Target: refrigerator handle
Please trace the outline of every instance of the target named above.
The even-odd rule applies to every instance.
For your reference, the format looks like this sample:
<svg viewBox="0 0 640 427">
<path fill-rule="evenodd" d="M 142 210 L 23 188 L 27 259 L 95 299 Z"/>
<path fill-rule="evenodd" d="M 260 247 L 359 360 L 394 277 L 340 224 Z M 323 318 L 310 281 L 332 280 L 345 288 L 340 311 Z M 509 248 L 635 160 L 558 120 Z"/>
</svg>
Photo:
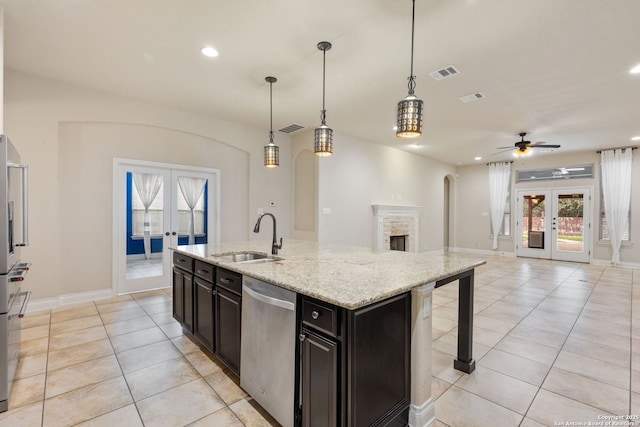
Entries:
<svg viewBox="0 0 640 427">
<path fill-rule="evenodd" d="M 9 164 L 7 166 L 21 169 L 22 173 L 22 214 L 23 218 L 22 225 L 23 231 L 22 238 L 23 242 L 14 244 L 17 246 L 29 246 L 28 231 L 29 228 L 28 223 L 28 165 L 19 164 Z"/>
</svg>

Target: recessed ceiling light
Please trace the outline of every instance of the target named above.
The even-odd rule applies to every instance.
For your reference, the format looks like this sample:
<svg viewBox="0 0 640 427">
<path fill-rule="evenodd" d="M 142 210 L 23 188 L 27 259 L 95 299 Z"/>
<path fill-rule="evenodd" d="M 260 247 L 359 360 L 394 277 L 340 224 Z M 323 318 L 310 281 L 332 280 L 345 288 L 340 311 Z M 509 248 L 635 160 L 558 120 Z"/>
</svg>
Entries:
<svg viewBox="0 0 640 427">
<path fill-rule="evenodd" d="M 628 71 L 632 74 L 640 74 L 640 63 Z"/>
<path fill-rule="evenodd" d="M 640 140 L 640 136 L 635 136 L 631 138 L 632 141 L 636 141 Z"/>
<path fill-rule="evenodd" d="M 415 148 L 417 149 L 422 147 L 422 145 L 420 144 L 410 144 L 410 147 Z"/>
<path fill-rule="evenodd" d="M 201 53 L 206 56 L 209 57 L 216 57 L 219 55 L 218 51 L 214 48 L 210 46 L 206 46 L 201 48 Z"/>
<path fill-rule="evenodd" d="M 473 158 L 475 159 L 474 160 L 478 161 L 483 159 L 481 158 L 483 157 L 477 156 Z"/>
</svg>

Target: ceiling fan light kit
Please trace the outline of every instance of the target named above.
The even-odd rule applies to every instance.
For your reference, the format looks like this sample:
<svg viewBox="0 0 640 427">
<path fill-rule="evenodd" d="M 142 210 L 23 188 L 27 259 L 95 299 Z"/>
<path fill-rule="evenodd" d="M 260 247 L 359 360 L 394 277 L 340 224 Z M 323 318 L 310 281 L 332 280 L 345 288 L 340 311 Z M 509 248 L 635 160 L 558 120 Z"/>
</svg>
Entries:
<svg viewBox="0 0 640 427">
<path fill-rule="evenodd" d="M 530 141 L 525 141 L 524 138 L 527 134 L 526 132 L 520 132 L 519 135 L 521 138 L 521 140 L 516 142 L 513 147 L 499 147 L 496 149 L 504 150 L 492 155 L 496 155 L 508 151 L 515 150 L 513 155 L 517 157 L 524 157 L 532 153 L 532 148 L 560 148 L 560 145 L 554 144 L 548 144 L 544 142 L 539 142 L 533 143 Z"/>
</svg>

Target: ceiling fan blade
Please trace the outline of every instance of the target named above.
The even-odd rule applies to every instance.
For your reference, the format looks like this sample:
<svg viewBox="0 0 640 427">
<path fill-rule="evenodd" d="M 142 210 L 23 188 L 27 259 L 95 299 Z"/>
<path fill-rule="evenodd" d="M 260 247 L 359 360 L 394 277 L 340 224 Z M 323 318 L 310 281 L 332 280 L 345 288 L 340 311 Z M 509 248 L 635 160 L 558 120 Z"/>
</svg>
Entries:
<svg viewBox="0 0 640 427">
<path fill-rule="evenodd" d="M 514 149 L 517 147 L 511 146 L 507 147 L 496 147 L 496 149 Z"/>
<path fill-rule="evenodd" d="M 541 148 L 539 147 L 546 148 L 560 148 L 560 145 L 552 144 L 537 144 L 535 145 L 530 145 L 530 147 Z"/>
<path fill-rule="evenodd" d="M 514 148 L 512 147 L 508 147 L 510 148 L 504 147 L 501 148 L 508 148 L 503 150 L 492 154 L 492 156 L 500 154 L 506 152 L 514 150 Z"/>
</svg>

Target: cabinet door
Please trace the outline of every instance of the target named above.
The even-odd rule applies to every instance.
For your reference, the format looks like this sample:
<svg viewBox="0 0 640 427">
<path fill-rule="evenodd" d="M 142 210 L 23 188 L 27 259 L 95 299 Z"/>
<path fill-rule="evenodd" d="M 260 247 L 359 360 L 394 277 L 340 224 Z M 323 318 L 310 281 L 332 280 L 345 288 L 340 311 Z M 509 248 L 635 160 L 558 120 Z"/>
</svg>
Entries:
<svg viewBox="0 0 640 427">
<path fill-rule="evenodd" d="M 194 292 L 193 281 L 193 274 L 182 273 L 183 287 L 183 328 L 192 333 L 193 333 L 193 314 L 194 310 L 193 306 L 194 300 L 193 296 Z"/>
<path fill-rule="evenodd" d="M 240 368 L 241 319 L 241 297 L 218 287 L 216 291 L 215 298 L 216 331 L 215 333 L 216 353 L 217 357 L 221 360 L 235 373 L 239 376 Z"/>
<path fill-rule="evenodd" d="M 183 275 L 181 271 L 177 268 L 173 268 L 172 282 L 173 288 L 173 316 L 178 322 L 183 323 L 184 313 L 183 302 L 184 304 L 183 295 L 183 289 L 184 285 L 183 280 Z"/>
<path fill-rule="evenodd" d="M 195 293 L 194 334 L 202 343 L 206 347 L 213 351 L 214 320 L 213 297 L 213 284 L 195 277 Z"/>
<path fill-rule="evenodd" d="M 410 325 L 411 317 L 410 294 L 407 293 L 350 313 L 349 327 L 348 373 L 349 377 L 348 392 L 351 398 L 348 407 L 348 425 L 356 427 L 376 425 L 388 425 L 393 421 L 392 425 L 408 423 L 408 413 L 410 394 Z"/>
<path fill-rule="evenodd" d="M 337 425 L 337 386 L 338 382 L 337 361 L 337 344 L 318 335 L 303 327 L 302 332 L 303 338 L 301 356 L 301 376 L 302 388 L 301 392 L 302 410 L 302 427 L 332 427 Z"/>
</svg>

